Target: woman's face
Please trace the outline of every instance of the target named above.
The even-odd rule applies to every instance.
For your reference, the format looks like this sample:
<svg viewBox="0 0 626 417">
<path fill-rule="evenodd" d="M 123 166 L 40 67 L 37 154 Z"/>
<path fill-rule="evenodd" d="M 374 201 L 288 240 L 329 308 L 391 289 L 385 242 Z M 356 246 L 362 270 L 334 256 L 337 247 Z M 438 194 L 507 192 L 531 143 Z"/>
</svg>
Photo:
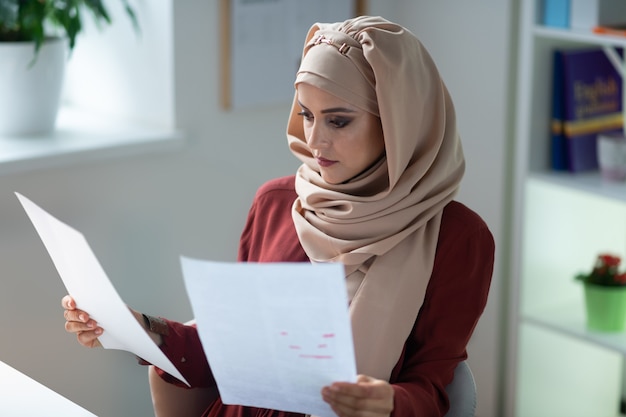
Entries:
<svg viewBox="0 0 626 417">
<path fill-rule="evenodd" d="M 322 178 L 329 184 L 339 184 L 347 181 L 356 176 L 374 164 L 384 153 L 384 142 L 381 123 L 378 117 L 346 102 L 314 86 L 301 82 L 297 87 L 298 102 L 302 111 L 298 114 L 303 116 L 303 123 L 305 139 L 319 165 Z"/>
</svg>

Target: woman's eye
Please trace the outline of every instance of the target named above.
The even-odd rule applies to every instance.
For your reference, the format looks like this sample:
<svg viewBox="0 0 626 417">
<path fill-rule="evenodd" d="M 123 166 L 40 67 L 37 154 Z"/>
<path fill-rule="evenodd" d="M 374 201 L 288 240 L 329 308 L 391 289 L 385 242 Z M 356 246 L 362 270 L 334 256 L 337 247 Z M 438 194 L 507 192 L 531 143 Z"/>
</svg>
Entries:
<svg viewBox="0 0 626 417">
<path fill-rule="evenodd" d="M 336 117 L 328 119 L 328 123 L 334 127 L 337 128 L 342 128 L 348 125 L 351 121 L 351 119 L 342 117 Z"/>
<path fill-rule="evenodd" d="M 297 114 L 297 115 L 302 116 L 305 120 L 310 121 L 313 119 L 312 115 L 310 112 L 306 111 L 302 111 L 298 113 Z"/>
</svg>

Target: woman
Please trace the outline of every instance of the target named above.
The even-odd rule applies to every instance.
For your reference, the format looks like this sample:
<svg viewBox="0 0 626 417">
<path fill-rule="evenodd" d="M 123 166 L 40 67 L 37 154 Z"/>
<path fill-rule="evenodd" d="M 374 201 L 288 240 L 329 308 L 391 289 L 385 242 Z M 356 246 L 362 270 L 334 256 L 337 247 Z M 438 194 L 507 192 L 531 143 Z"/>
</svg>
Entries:
<svg viewBox="0 0 626 417">
<path fill-rule="evenodd" d="M 337 382 L 323 389 L 321 395 L 339 416 L 443 416 L 449 407 L 445 387 L 452 379 L 455 366 L 467 357 L 466 345 L 485 306 L 493 268 L 495 242 L 481 217 L 454 199 L 464 172 L 464 160 L 452 100 L 428 52 L 409 30 L 378 17 L 360 17 L 335 24 L 315 24 L 307 35 L 301 65 L 295 80 L 296 93 L 288 122 L 287 135 L 291 151 L 303 162 L 296 175 L 269 181 L 258 190 L 241 237 L 238 261 L 271 262 L 285 261 L 340 262 L 345 265 L 358 375 L 357 383 Z M 144 325 L 192 386 L 215 385 L 194 328 L 166 320 L 148 317 Z M 67 296 L 63 299 L 67 331 L 76 333 L 81 345 L 98 346 L 97 338 L 103 330 Z M 287 416 L 291 413 L 225 405 L 217 398 L 212 400 L 204 416 Z M 176 384 L 175 379 L 161 372 L 162 378 Z"/>
</svg>

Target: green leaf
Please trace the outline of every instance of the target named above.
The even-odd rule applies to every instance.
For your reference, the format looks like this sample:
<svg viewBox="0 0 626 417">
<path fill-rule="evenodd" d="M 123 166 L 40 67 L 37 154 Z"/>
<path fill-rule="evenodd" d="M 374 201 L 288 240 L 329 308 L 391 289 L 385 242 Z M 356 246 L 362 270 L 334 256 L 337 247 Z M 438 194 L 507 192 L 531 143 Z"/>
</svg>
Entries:
<svg viewBox="0 0 626 417">
<path fill-rule="evenodd" d="M 56 35 L 55 29 L 63 36 L 67 36 L 70 52 L 74 49 L 78 34 L 83 30 L 82 19 L 83 12 L 87 11 L 92 17 L 97 26 L 102 29 L 102 24 L 111 24 L 111 18 L 102 0 L 0 0 L 0 42 L 7 41 L 34 41 L 36 54 L 47 36 Z M 136 15 L 128 0 L 120 0 L 136 32 L 140 32 Z"/>
</svg>

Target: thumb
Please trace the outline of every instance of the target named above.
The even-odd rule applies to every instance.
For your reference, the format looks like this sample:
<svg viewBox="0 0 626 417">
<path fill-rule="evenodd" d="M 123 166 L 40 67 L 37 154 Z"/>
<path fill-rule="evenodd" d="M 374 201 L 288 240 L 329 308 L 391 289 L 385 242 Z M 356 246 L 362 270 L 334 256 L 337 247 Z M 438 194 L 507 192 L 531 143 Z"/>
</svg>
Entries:
<svg viewBox="0 0 626 417">
<path fill-rule="evenodd" d="M 357 378 L 356 383 L 371 383 L 377 380 L 369 376 L 360 374 L 362 375 L 358 375 Z"/>
</svg>

